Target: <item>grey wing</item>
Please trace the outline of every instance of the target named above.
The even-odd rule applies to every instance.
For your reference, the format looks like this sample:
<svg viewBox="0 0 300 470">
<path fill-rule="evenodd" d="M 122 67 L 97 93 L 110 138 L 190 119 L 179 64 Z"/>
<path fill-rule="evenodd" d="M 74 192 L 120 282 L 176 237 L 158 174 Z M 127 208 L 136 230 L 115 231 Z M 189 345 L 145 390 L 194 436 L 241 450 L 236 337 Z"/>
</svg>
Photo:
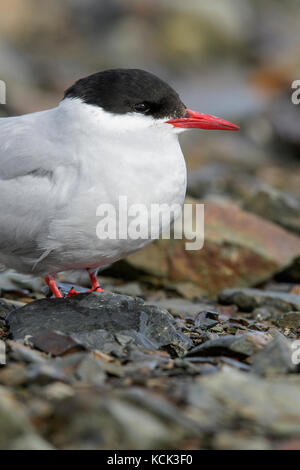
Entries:
<svg viewBox="0 0 300 470">
<path fill-rule="evenodd" d="M 55 165 L 55 153 L 53 153 L 53 142 L 50 137 L 51 131 L 48 126 L 51 126 L 51 110 L 38 113 L 34 113 L 22 116 L 0 119 L 0 179 L 5 180 L 12 179 L 32 173 L 41 173 L 50 172 Z"/>
<path fill-rule="evenodd" d="M 56 155 L 53 139 L 49 138 L 49 127 L 46 112 L 17 117 L 0 119 L 0 264 L 23 271 L 27 271 L 26 264 L 31 264 L 43 254 L 40 242 L 44 235 L 48 224 L 55 210 L 55 206 L 58 202 L 55 197 L 55 183 L 53 179 L 53 172 L 58 163 L 59 156 Z"/>
</svg>

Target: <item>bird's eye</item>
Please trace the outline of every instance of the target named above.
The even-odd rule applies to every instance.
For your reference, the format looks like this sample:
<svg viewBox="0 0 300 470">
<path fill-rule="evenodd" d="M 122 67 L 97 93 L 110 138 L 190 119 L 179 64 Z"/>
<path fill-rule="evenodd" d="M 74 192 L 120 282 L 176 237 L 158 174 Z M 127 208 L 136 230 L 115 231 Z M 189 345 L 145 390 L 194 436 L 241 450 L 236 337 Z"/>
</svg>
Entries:
<svg viewBox="0 0 300 470">
<path fill-rule="evenodd" d="M 134 105 L 134 110 L 137 112 L 141 113 L 145 113 L 149 111 L 150 109 L 149 105 L 146 103 L 139 103 Z"/>
</svg>

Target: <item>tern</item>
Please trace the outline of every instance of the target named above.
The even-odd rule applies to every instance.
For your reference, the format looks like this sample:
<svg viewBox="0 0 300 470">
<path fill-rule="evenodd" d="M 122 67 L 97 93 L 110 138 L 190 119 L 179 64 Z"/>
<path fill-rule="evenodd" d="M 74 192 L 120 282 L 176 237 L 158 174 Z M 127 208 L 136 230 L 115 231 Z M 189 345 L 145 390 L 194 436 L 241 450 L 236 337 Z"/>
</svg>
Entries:
<svg viewBox="0 0 300 470">
<path fill-rule="evenodd" d="M 96 73 L 80 79 L 67 89 L 62 100 L 56 108 L 19 116 L 0 119 L 0 269 L 12 268 L 20 272 L 43 276 L 55 297 L 63 297 L 56 283 L 56 275 L 62 271 L 87 268 L 91 281 L 91 290 L 102 290 L 97 279 L 97 271 L 100 267 L 114 262 L 143 247 L 153 240 L 114 238 L 101 239 L 97 236 L 98 208 L 102 203 L 117 206 L 120 197 L 127 197 L 127 205 L 140 204 L 148 209 L 152 204 L 183 205 L 186 192 L 186 166 L 178 139 L 179 133 L 192 128 L 200 129 L 239 130 L 238 126 L 219 118 L 188 109 L 171 86 L 151 73 L 137 69 L 114 69 Z M 165 229 L 160 221 L 159 231 Z M 73 288 L 68 295 L 76 294 Z"/>
</svg>

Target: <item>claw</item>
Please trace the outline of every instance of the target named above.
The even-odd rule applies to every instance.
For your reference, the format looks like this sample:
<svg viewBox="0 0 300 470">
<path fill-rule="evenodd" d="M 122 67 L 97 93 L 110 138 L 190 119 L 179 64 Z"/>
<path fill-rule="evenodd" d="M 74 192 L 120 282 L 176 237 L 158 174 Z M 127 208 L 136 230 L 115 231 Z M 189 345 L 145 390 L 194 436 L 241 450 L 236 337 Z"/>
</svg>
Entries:
<svg viewBox="0 0 300 470">
<path fill-rule="evenodd" d="M 69 297 L 79 294 L 79 292 L 77 291 L 72 287 L 67 295 L 67 297 Z"/>
<path fill-rule="evenodd" d="M 89 290 L 87 291 L 90 292 L 104 292 L 104 290 L 99 286 L 100 287 L 92 288 Z"/>
</svg>

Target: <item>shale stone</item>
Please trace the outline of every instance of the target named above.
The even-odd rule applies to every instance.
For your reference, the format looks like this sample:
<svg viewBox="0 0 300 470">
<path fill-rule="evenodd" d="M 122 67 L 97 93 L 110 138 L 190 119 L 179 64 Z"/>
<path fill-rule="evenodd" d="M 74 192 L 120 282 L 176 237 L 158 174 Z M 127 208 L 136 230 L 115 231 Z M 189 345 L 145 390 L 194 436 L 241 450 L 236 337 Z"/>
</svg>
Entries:
<svg viewBox="0 0 300 470">
<path fill-rule="evenodd" d="M 254 356 L 251 371 L 259 375 L 274 375 L 283 374 L 295 371 L 296 367 L 292 362 L 292 350 L 290 341 L 283 336 L 282 334 L 278 334 L 275 338 L 260 351 Z"/>
<path fill-rule="evenodd" d="M 176 328 L 175 321 L 168 311 L 156 306 L 146 305 L 143 299 L 105 292 L 105 293 L 79 294 L 73 297 L 65 299 L 44 299 L 33 302 L 11 312 L 7 319 L 7 324 L 14 339 L 22 339 L 27 335 L 35 335 L 44 333 L 49 330 L 59 331 L 70 335 L 74 334 L 78 339 L 78 334 L 88 342 L 89 332 L 93 337 L 94 347 L 98 347 L 94 334 L 95 330 L 105 330 L 115 335 L 122 334 L 132 338 L 136 344 L 153 349 L 166 348 L 171 349 L 181 356 L 191 345 L 191 341 Z M 102 337 L 100 347 L 103 343 Z"/>
<path fill-rule="evenodd" d="M 207 341 L 189 351 L 188 356 L 221 356 L 221 355 L 241 358 L 242 359 L 252 355 L 263 347 L 268 340 L 266 335 L 259 333 L 249 333 L 241 335 L 230 335 Z"/>
<path fill-rule="evenodd" d="M 246 288 L 244 289 L 224 289 L 219 295 L 219 301 L 224 304 L 236 304 L 242 311 L 250 312 L 257 308 L 266 307 L 274 308 L 279 312 L 300 311 L 300 295 L 281 293 L 270 291 L 264 291 L 257 289 L 250 289 Z"/>
</svg>

